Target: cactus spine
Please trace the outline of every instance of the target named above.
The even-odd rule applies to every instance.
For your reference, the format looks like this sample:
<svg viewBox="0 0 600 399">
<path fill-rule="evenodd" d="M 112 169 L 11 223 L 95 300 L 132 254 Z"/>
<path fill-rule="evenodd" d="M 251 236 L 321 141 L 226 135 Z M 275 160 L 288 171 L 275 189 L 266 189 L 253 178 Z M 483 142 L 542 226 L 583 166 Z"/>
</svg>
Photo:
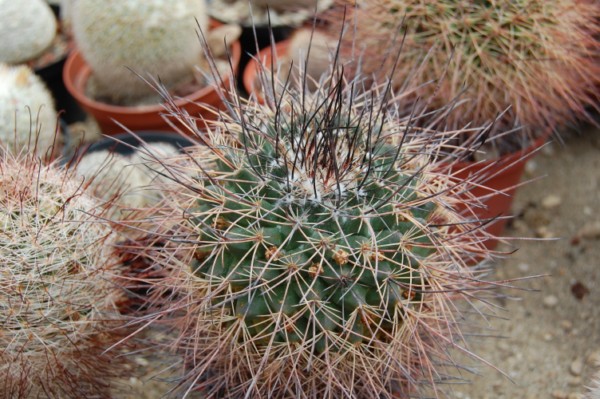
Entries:
<svg viewBox="0 0 600 399">
<path fill-rule="evenodd" d="M 43 0 L 29 0 L 22 2 L 7 0 L 0 0 L 0 38 L 0 62 L 12 64 L 22 63 L 35 58 L 43 53 L 51 44 L 57 32 L 57 24 L 53 13 L 48 4 Z"/>
<path fill-rule="evenodd" d="M 234 104 L 233 115 L 224 117 L 205 138 L 208 145 L 190 153 L 196 173 L 188 173 L 160 208 L 153 210 L 151 236 L 166 245 L 139 248 L 167 276 L 148 282 L 154 286 L 151 302 L 160 307 L 160 315 L 177 315 L 179 337 L 173 345 L 188 357 L 182 388 L 199 387 L 207 397 L 250 398 L 316 398 L 331 397 L 390 398 L 416 390 L 423 380 L 435 381 L 435 364 L 458 337 L 454 300 L 471 295 L 486 284 L 477 279 L 478 272 L 465 264 L 476 253 L 486 253 L 473 233 L 478 223 L 465 221 L 452 210 L 461 189 L 442 173 L 431 157 L 443 151 L 444 141 L 458 132 L 423 134 L 385 102 L 387 90 L 359 95 L 353 91 L 361 82 L 348 82 L 332 72 L 313 94 L 290 86 L 261 105 L 252 102 Z"/>
<path fill-rule="evenodd" d="M 92 0 L 79 0 L 72 4 L 71 16 L 75 39 L 80 50 L 92 69 L 98 85 L 98 94 L 117 102 L 127 99 L 136 100 L 153 93 L 153 88 L 125 67 L 128 67 L 145 76 L 159 77 L 164 84 L 169 87 L 193 77 L 194 68 L 202 59 L 201 45 L 195 32 L 198 27 L 196 19 L 205 32 L 208 24 L 205 8 L 204 0 L 112 0 L 100 2 Z"/>
<path fill-rule="evenodd" d="M 55 133 L 58 120 L 58 116 L 54 108 L 54 100 L 42 81 L 32 70 L 25 66 L 11 67 L 0 63 L 0 141 L 5 147 L 17 152 L 25 148 L 36 149 L 38 154 L 45 155 L 53 146 L 57 138 Z"/>
<path fill-rule="evenodd" d="M 38 159 L 25 153 L 14 155 L 0 145 L 0 255 L 0 313 L 2 317 L 0 334 L 0 397 L 11 398 L 54 397 L 58 398 L 109 397 L 110 377 L 121 373 L 120 361 L 103 352 L 117 341 L 115 307 L 121 296 L 110 279 L 115 273 L 110 255 L 116 237 L 107 223 L 99 223 L 95 216 L 100 215 L 98 205 L 80 190 L 80 181 L 70 179 L 68 173 L 58 170 L 55 165 L 43 166 Z"/>
</svg>

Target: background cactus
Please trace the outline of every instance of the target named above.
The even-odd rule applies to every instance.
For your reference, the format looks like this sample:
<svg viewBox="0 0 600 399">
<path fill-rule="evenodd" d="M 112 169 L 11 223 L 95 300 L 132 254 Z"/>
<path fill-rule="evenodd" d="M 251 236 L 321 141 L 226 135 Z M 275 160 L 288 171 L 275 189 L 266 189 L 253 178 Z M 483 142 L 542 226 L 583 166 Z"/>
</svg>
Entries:
<svg viewBox="0 0 600 399">
<path fill-rule="evenodd" d="M 315 11 L 321 12 L 331 7 L 335 0 L 304 0 L 300 1 L 288 0 L 212 0 L 209 4 L 209 13 L 216 19 L 245 26 L 252 26 L 253 23 L 258 26 L 266 26 L 270 20 L 272 26 L 299 26 L 305 21 L 313 18 Z"/>
<path fill-rule="evenodd" d="M 49 5 L 43 0 L 29 0 L 22 2 L 17 2 L 9 0 L 0 0 L 0 38 L 0 62 L 12 64 L 22 63 L 35 58 L 43 53 L 51 44 L 57 32 L 57 25 L 55 17 Z"/>
<path fill-rule="evenodd" d="M 208 144 L 189 152 L 196 173 L 171 173 L 180 180 L 162 205 L 142 220 L 156 224 L 146 230 L 157 246 L 141 246 L 139 251 L 166 275 L 152 280 L 154 305 L 161 307 L 158 316 L 172 314 L 167 323 L 180 329 L 174 347 L 187 355 L 187 368 L 181 387 L 201 389 L 207 397 L 323 398 L 328 397 L 389 398 L 415 391 L 424 380 L 434 383 L 438 376 L 434 363 L 447 357 L 447 348 L 460 340 L 454 301 L 463 297 L 475 298 L 477 290 L 489 287 L 477 278 L 480 269 L 467 267 L 466 262 L 486 253 L 475 234 L 480 222 L 464 220 L 452 210 L 467 182 L 454 183 L 432 159 L 450 149 L 443 144 L 460 132 L 421 134 L 409 118 L 400 119 L 394 108 L 385 102 L 387 90 L 358 94 L 353 91 L 361 82 L 346 82 L 333 72 L 313 95 L 289 87 L 268 100 L 266 107 L 252 102 L 233 105 L 233 112 L 201 138 Z"/>
<path fill-rule="evenodd" d="M 72 4 L 71 17 L 75 40 L 86 61 L 91 65 L 97 85 L 96 90 L 98 96 L 107 96 L 111 101 L 136 100 L 155 93 L 151 87 L 127 68 L 128 67 L 145 76 L 160 77 L 161 81 L 168 87 L 193 79 L 194 66 L 201 62 L 202 56 L 200 41 L 195 33 L 198 28 L 197 21 L 204 32 L 208 25 L 204 0 L 111 0 L 100 2 L 92 0 L 78 0 Z"/>
<path fill-rule="evenodd" d="M 108 224 L 99 222 L 102 209 L 81 191 L 80 181 L 71 179 L 67 173 L 59 170 L 54 165 L 44 166 L 35 158 L 24 153 L 13 155 L 0 145 L 0 250 L 0 315 L 0 397 L 7 398 L 51 397 L 56 398 L 84 398 L 109 397 L 110 377 L 122 374 L 123 369 L 118 366 L 124 361 L 103 352 L 121 337 L 116 329 L 116 304 L 121 298 L 121 293 L 110 280 L 115 275 L 114 262 L 110 255 L 116 238 Z"/>
<path fill-rule="evenodd" d="M 480 125 L 494 120 L 498 114 L 510 108 L 501 120 L 496 123 L 498 133 L 520 125 L 542 132 L 586 115 L 586 107 L 597 108 L 596 88 L 600 82 L 600 64 L 597 57 L 600 49 L 599 32 L 600 2 L 562 0 L 556 1 L 522 0 L 462 1 L 447 0 L 432 2 L 418 0 L 362 0 L 357 2 L 354 15 L 346 19 L 354 25 L 349 29 L 345 38 L 346 52 L 362 56 L 362 72 L 386 76 L 395 60 L 398 48 L 402 48 L 394 74 L 395 88 L 415 89 L 415 97 L 427 99 L 434 110 L 467 91 L 461 98 L 472 100 L 464 110 L 449 116 L 449 124 L 454 127 L 464 126 L 468 123 Z M 338 35 L 341 18 L 333 17 L 332 34 Z M 396 49 L 390 49 L 390 38 L 395 36 Z M 406 38 L 401 40 L 405 28 Z"/>
<path fill-rule="evenodd" d="M 54 100 L 39 77 L 34 74 L 32 70 L 25 66 L 11 67 L 0 63 L 0 143 L 14 151 L 19 151 L 25 148 L 36 149 L 38 154 L 45 155 L 48 151 L 52 152 L 52 148 L 57 140 L 61 138 L 56 135 L 58 119 L 57 113 L 54 109 Z"/>
</svg>

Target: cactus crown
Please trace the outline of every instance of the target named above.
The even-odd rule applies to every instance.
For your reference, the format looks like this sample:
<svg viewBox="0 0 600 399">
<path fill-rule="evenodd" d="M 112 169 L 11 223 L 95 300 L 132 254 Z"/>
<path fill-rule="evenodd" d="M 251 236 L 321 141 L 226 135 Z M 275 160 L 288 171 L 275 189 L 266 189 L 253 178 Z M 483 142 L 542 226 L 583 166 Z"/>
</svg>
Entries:
<svg viewBox="0 0 600 399">
<path fill-rule="evenodd" d="M 439 336 L 451 337 L 454 315 L 444 312 L 451 292 L 474 287 L 474 271 L 465 266 L 465 259 L 480 249 L 471 230 L 476 224 L 464 222 L 452 210 L 457 186 L 431 161 L 457 132 L 425 134 L 413 126 L 411 118 L 400 118 L 387 101 L 388 91 L 357 94 L 358 81 L 347 82 L 335 72 L 322 78 L 319 90 L 311 93 L 286 86 L 280 96 L 272 93 L 265 106 L 253 102 L 232 104 L 232 115 L 224 117 L 207 136 L 208 149 L 200 147 L 191 152 L 193 177 L 182 182 L 161 210 L 165 213 L 165 229 L 158 228 L 159 237 L 171 237 L 188 269 L 174 265 L 173 248 L 151 249 L 153 259 L 171 273 L 170 277 L 155 285 L 157 301 L 166 293 L 161 286 L 183 295 L 183 303 L 166 303 L 167 308 L 185 309 L 178 346 L 189 355 L 187 384 L 200 382 L 209 396 L 232 397 L 247 395 L 254 397 L 387 397 L 415 387 L 415 382 L 431 371 L 434 357 L 444 356 Z"/>
</svg>

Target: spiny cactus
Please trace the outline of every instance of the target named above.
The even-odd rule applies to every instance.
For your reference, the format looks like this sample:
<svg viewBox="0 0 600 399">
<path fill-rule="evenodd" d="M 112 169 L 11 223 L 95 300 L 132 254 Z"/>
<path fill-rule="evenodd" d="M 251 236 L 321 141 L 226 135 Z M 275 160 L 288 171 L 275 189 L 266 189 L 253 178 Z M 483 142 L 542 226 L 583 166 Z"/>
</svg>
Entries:
<svg viewBox="0 0 600 399">
<path fill-rule="evenodd" d="M 599 32 L 600 2 L 561 0 L 555 1 L 521 0 L 460 1 L 444 0 L 433 2 L 418 0 L 360 0 L 354 14 L 346 19 L 350 25 L 345 40 L 346 53 L 362 56 L 362 72 L 385 76 L 396 61 L 397 51 L 390 46 L 390 38 L 396 37 L 396 47 L 401 49 L 394 75 L 395 86 L 416 89 L 415 97 L 428 98 L 433 108 L 443 106 L 466 90 L 462 98 L 471 99 L 469 107 L 448 117 L 451 126 L 459 127 L 471 123 L 478 125 L 491 121 L 502 111 L 509 110 L 497 124 L 498 132 L 520 125 L 540 131 L 550 129 L 584 115 L 586 106 L 597 107 L 595 88 L 600 82 L 600 64 L 597 57 L 600 50 Z M 341 17 L 331 19 L 332 35 L 338 35 Z"/>
<path fill-rule="evenodd" d="M 0 142 L 13 151 L 18 152 L 25 148 L 36 149 L 37 154 L 46 155 L 55 145 L 57 140 L 56 129 L 58 121 L 58 117 L 54 107 L 54 100 L 42 81 L 32 70 L 25 66 L 11 67 L 0 63 Z"/>
<path fill-rule="evenodd" d="M 80 182 L 72 179 L 53 165 L 42 165 L 38 159 L 25 153 L 14 155 L 0 145 L 0 262 L 0 398 L 100 398 L 109 397 L 110 377 L 123 373 L 124 369 L 120 366 L 123 360 L 103 352 L 121 338 L 117 329 L 116 303 L 121 300 L 121 293 L 111 281 L 115 273 L 110 254 L 115 240 L 115 235 L 107 223 L 100 223 L 101 210 L 95 202 L 81 191 Z"/>
<path fill-rule="evenodd" d="M 152 89 L 141 79 L 129 70 L 128 67 L 141 74 L 160 78 L 168 88 L 193 77 L 194 68 L 202 59 L 201 45 L 196 34 L 197 24 L 205 31 L 208 25 L 204 0 L 109 0 L 101 2 L 90 0 L 78 0 L 72 4 L 71 16 L 75 40 L 86 61 L 90 64 L 98 85 L 97 94 L 118 102 L 126 99 L 137 100 L 153 93 Z"/>
<path fill-rule="evenodd" d="M 469 260 L 487 254 L 476 233 L 479 222 L 464 220 L 453 210 L 468 182 L 456 182 L 433 160 L 451 149 L 444 144 L 461 132 L 422 134 L 410 118 L 399 118 L 396 109 L 385 101 L 390 92 L 379 87 L 360 95 L 354 91 L 362 82 L 348 81 L 331 71 L 314 94 L 288 86 L 279 94 L 267 96 L 266 106 L 251 102 L 232 104 L 232 112 L 201 138 L 208 144 L 190 151 L 192 173 L 172 173 L 181 178 L 163 204 L 142 220 L 156 225 L 147 229 L 151 240 L 162 244 L 139 249 L 166 276 L 149 281 L 154 291 L 150 303 L 157 305 L 169 324 L 178 327 L 179 338 L 173 345 L 187 356 L 187 369 L 181 387 L 201 390 L 207 397 L 248 398 L 396 398 L 442 378 L 435 362 L 448 359 L 447 348 L 460 341 L 455 300 L 476 298 L 478 290 L 490 287 L 478 279 L 479 269 L 467 267 Z"/>
<path fill-rule="evenodd" d="M 43 0 L 29 0 L 22 2 L 17 2 L 9 0 L 0 0 L 0 38 L 0 62 L 15 64 L 30 60 L 42 54 L 51 44 L 57 32 L 57 24 L 53 13 L 48 4 Z"/>
</svg>

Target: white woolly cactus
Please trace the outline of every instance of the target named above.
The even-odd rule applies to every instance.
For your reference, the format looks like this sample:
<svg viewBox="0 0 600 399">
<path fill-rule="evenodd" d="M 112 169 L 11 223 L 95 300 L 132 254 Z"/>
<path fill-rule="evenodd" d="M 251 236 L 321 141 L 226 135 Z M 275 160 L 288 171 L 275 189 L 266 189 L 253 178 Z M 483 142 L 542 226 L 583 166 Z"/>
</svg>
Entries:
<svg viewBox="0 0 600 399">
<path fill-rule="evenodd" d="M 114 261 L 110 257 L 115 236 L 109 224 L 100 222 L 102 208 L 82 191 L 80 183 L 54 165 L 42 165 L 38 159 L 25 153 L 13 154 L 0 145 L 0 281 L 0 398 L 90 398 L 109 397 L 110 376 L 121 374 L 124 370 L 119 368 L 121 361 L 103 352 L 122 337 L 118 332 L 117 303 L 122 300 L 121 292 L 112 281 Z"/>
<path fill-rule="evenodd" d="M 15 64 L 24 62 L 35 58 L 50 46 L 57 32 L 57 25 L 55 17 L 48 4 L 42 0 L 15 1 L 11 0 L 0 0 L 0 62 Z"/>
<path fill-rule="evenodd" d="M 281 68 L 280 72 L 288 74 L 291 70 L 290 77 L 293 83 L 302 85 L 301 77 L 306 77 L 306 83 L 309 89 L 313 90 L 317 89 L 320 78 L 329 70 L 334 58 L 337 47 L 337 41 L 326 34 L 306 28 L 297 30 L 290 38 L 287 53 L 283 55 Z"/>
<path fill-rule="evenodd" d="M 42 81 L 32 70 L 25 66 L 12 67 L 0 63 L 0 142 L 15 152 L 25 148 L 36 148 L 36 152 L 40 155 L 44 155 L 55 144 L 58 117 L 54 107 L 54 100 Z"/>
<path fill-rule="evenodd" d="M 205 32 L 208 24 L 204 0 L 108 0 L 100 2 L 93 0 L 79 0 L 72 4 L 71 15 L 75 40 L 86 61 L 91 65 L 97 85 L 97 95 L 108 97 L 116 102 L 125 99 L 135 100 L 153 93 L 153 89 L 146 83 L 127 68 L 130 68 L 145 76 L 159 77 L 167 87 L 174 85 L 193 76 L 194 68 L 202 58 L 201 44 L 196 34 L 199 25 Z"/>
<path fill-rule="evenodd" d="M 105 201 L 114 201 L 114 203 L 126 208 L 137 207 L 143 207 L 154 204 L 160 199 L 159 181 L 161 178 L 160 173 L 164 171 L 164 166 L 155 160 L 167 158 L 174 159 L 181 154 L 176 147 L 165 143 L 145 143 L 141 148 L 136 150 L 130 155 L 125 155 L 108 151 L 108 150 L 92 152 L 83 156 L 77 165 L 76 173 L 86 178 L 90 186 L 90 192 L 95 196 Z"/>
</svg>

